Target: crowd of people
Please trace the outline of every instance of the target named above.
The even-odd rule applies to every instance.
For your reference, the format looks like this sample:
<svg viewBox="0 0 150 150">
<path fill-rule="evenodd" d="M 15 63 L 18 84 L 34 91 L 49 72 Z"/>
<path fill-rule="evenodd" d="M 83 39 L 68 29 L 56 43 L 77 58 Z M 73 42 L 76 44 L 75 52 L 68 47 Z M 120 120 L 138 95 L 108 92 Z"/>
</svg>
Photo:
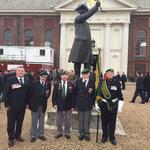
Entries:
<svg viewBox="0 0 150 150">
<path fill-rule="evenodd" d="M 15 139 L 20 142 L 25 141 L 21 135 L 22 131 L 22 126 L 26 110 L 27 109 L 31 109 L 31 121 L 30 138 L 30 142 L 35 142 L 37 138 L 41 139 L 43 141 L 47 140 L 46 139 L 44 131 L 44 120 L 45 114 L 47 107 L 47 103 L 48 97 L 52 94 L 52 105 L 56 111 L 56 139 L 60 138 L 64 135 L 67 139 L 71 139 L 71 125 L 72 111 L 78 111 L 78 127 L 79 135 L 78 140 L 82 141 L 83 140 L 90 141 L 90 132 L 91 112 L 94 107 L 97 111 L 101 111 L 102 116 L 102 127 L 103 133 L 101 141 L 103 143 L 105 143 L 109 137 L 110 142 L 114 145 L 116 145 L 115 133 L 116 119 L 117 113 L 120 109 L 120 101 L 124 101 L 123 100 L 120 83 L 114 76 L 114 71 L 111 69 L 107 69 L 104 81 L 106 81 L 102 87 L 101 92 L 106 88 L 107 93 L 105 92 L 100 95 L 101 98 L 97 101 L 95 101 L 95 80 L 93 75 L 88 68 L 81 71 L 81 78 L 75 78 L 74 72 L 72 70 L 68 72 L 62 69 L 55 69 L 52 71 L 41 70 L 39 73 L 39 78 L 35 80 L 31 72 L 25 72 L 25 70 L 22 66 L 18 66 L 15 72 L 7 73 L 7 79 L 2 85 L 2 100 L 4 101 L 5 107 L 7 111 L 7 122 L 8 144 L 10 147 L 15 145 Z M 5 74 L 1 74 L 1 79 L 5 79 Z M 51 87 L 54 86 L 52 93 L 51 94 Z M 64 122 L 64 132 L 62 126 L 62 125 Z M 106 96 L 109 94 L 109 97 Z"/>
</svg>

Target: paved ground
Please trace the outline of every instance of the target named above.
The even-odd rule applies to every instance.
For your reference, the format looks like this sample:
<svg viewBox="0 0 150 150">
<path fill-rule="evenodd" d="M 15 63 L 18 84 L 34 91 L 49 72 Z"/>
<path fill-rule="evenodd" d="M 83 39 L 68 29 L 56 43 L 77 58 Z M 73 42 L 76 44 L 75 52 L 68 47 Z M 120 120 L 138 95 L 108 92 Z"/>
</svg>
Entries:
<svg viewBox="0 0 150 150">
<path fill-rule="evenodd" d="M 127 90 L 123 91 L 124 96 L 125 100 L 125 105 L 122 113 L 119 114 L 119 117 L 122 124 L 127 135 L 125 136 L 116 135 L 117 142 L 117 146 L 115 146 L 111 145 L 109 141 L 105 144 L 101 144 L 100 141 L 97 145 L 95 142 L 95 133 L 92 133 L 91 137 L 92 137 L 90 142 L 82 141 L 83 142 L 78 141 L 78 135 L 77 131 L 72 133 L 72 138 L 71 140 L 67 140 L 64 138 L 57 140 L 54 137 L 54 130 L 45 130 L 45 133 L 47 137 L 48 138 L 46 142 L 41 142 L 43 141 L 38 140 L 34 143 L 30 143 L 29 139 L 30 123 L 30 112 L 31 111 L 27 110 L 24 122 L 23 129 L 23 134 L 22 134 L 25 139 L 25 142 L 21 143 L 17 142 L 15 142 L 15 146 L 12 148 L 8 148 L 7 143 L 6 122 L 6 112 L 4 108 L 3 107 L 0 111 L 0 150 L 10 150 L 8 149 L 17 150 L 70 150 L 99 150 L 103 149 L 108 150 L 114 150 L 112 149 L 119 150 L 150 150 L 150 101 L 149 103 L 144 105 L 139 103 L 140 99 L 138 98 L 135 104 L 128 103 L 130 102 L 128 101 L 132 98 L 134 90 L 134 86 L 132 85 L 127 85 Z M 49 105 L 49 110 L 50 108 L 50 103 Z M 99 136 L 100 137 L 101 136 L 101 132 Z"/>
</svg>

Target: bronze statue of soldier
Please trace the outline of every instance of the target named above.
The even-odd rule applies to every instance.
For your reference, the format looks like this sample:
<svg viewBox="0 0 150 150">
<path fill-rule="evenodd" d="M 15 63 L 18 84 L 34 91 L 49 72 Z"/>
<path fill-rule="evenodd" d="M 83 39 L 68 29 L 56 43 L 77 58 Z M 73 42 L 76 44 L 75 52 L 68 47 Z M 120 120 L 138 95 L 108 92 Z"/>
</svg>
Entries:
<svg viewBox="0 0 150 150">
<path fill-rule="evenodd" d="M 94 7 L 89 10 L 86 4 L 87 3 L 83 3 L 79 5 L 78 6 L 75 10 L 76 11 L 80 14 L 78 15 L 77 15 L 74 21 L 75 29 L 75 37 L 71 51 L 69 56 L 69 60 L 67 61 L 74 63 L 74 69 L 76 78 L 78 78 L 80 77 L 80 73 L 81 65 L 83 62 L 85 70 L 86 69 L 90 69 L 91 64 L 93 60 L 92 55 L 91 38 L 90 28 L 88 23 L 89 22 L 85 21 L 97 12 L 99 7 L 101 6 L 100 1 L 97 0 Z"/>
</svg>

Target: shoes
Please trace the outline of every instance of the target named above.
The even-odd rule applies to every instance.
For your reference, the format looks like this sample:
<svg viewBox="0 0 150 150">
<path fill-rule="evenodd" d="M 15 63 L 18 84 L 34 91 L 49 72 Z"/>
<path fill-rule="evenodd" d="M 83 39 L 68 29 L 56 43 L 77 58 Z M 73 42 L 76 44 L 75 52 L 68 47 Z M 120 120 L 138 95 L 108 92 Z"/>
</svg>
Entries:
<svg viewBox="0 0 150 150">
<path fill-rule="evenodd" d="M 44 136 L 39 136 L 38 138 L 43 141 L 46 141 L 46 137 Z"/>
<path fill-rule="evenodd" d="M 141 104 L 145 104 L 145 102 L 141 102 Z"/>
<path fill-rule="evenodd" d="M 79 140 L 81 141 L 85 138 L 84 135 L 80 135 L 78 139 Z"/>
<path fill-rule="evenodd" d="M 117 144 L 115 138 L 114 140 L 110 140 L 111 144 L 116 145 Z"/>
<path fill-rule="evenodd" d="M 131 103 L 136 103 L 133 101 L 128 101 Z"/>
<path fill-rule="evenodd" d="M 101 143 L 106 143 L 107 139 L 106 138 L 102 138 L 101 141 Z"/>
<path fill-rule="evenodd" d="M 15 138 L 17 139 L 16 140 L 20 142 L 23 142 L 25 140 L 20 136 Z"/>
<path fill-rule="evenodd" d="M 35 142 L 36 138 L 31 138 L 30 141 L 31 143 Z"/>
<path fill-rule="evenodd" d="M 62 134 L 59 134 L 54 137 L 57 139 L 59 138 L 62 137 Z"/>
<path fill-rule="evenodd" d="M 85 136 L 85 141 L 90 141 L 90 136 Z"/>
<path fill-rule="evenodd" d="M 66 139 L 71 139 L 71 136 L 69 135 L 65 135 Z"/>
<path fill-rule="evenodd" d="M 11 147 L 15 146 L 14 145 L 14 140 L 9 140 L 8 142 L 8 146 Z"/>
</svg>

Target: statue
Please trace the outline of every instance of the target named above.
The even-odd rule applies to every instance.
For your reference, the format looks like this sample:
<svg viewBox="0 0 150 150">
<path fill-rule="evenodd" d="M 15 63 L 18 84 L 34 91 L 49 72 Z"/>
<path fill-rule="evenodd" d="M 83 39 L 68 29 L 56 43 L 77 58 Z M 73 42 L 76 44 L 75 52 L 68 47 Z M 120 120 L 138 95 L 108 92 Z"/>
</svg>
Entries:
<svg viewBox="0 0 150 150">
<path fill-rule="evenodd" d="M 94 7 L 89 10 L 86 4 L 87 3 L 83 3 L 79 5 L 78 6 L 75 10 L 76 11 L 80 14 L 77 16 L 76 17 L 74 21 L 75 29 L 75 37 L 71 51 L 69 57 L 69 62 L 73 62 L 74 64 L 74 69 L 76 78 L 78 78 L 80 77 L 80 73 L 81 65 L 83 62 L 85 70 L 86 69 L 90 69 L 91 64 L 93 60 L 92 57 L 91 37 L 91 35 L 89 25 L 86 20 L 96 13 L 97 12 L 99 7 L 101 8 L 101 4 L 99 0 L 97 0 Z"/>
</svg>

